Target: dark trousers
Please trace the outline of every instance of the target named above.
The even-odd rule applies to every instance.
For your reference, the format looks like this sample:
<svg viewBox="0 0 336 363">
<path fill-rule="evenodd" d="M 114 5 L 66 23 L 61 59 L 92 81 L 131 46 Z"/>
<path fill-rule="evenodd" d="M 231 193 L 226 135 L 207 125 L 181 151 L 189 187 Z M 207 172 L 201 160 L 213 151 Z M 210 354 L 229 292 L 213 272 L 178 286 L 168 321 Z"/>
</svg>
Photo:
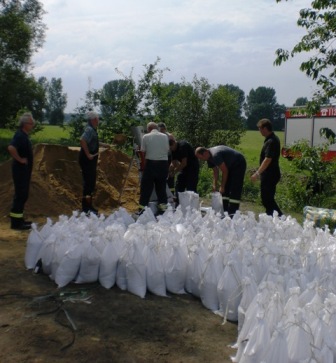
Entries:
<svg viewBox="0 0 336 363">
<path fill-rule="evenodd" d="M 261 174 L 261 182 L 260 186 L 261 190 L 261 197 L 262 203 L 266 210 L 266 214 L 272 216 L 274 211 L 277 211 L 280 217 L 283 214 L 276 202 L 275 200 L 276 186 L 280 179 L 280 174 L 271 175 L 267 174 L 263 174 L 262 176 Z"/>
<path fill-rule="evenodd" d="M 229 215 L 233 215 L 239 208 L 243 187 L 245 174 L 246 170 L 246 161 L 243 157 L 240 162 L 237 164 L 229 171 L 224 194 L 222 195 L 223 199 L 223 207 L 224 211 L 227 211 Z"/>
<path fill-rule="evenodd" d="M 179 192 L 190 191 L 197 193 L 197 187 L 199 176 L 199 168 L 194 167 L 196 168 L 185 169 L 180 173 L 178 174 L 176 178 L 175 191 L 175 195 L 177 199 L 177 204 L 179 203 L 178 198 L 178 194 Z"/>
<path fill-rule="evenodd" d="M 32 169 L 27 165 L 25 165 L 14 162 L 12 165 L 12 174 L 14 185 L 14 194 L 11 212 L 10 211 L 10 216 L 16 218 L 23 218 L 24 205 L 28 199 L 29 193 L 29 189 L 31 177 Z"/>
<path fill-rule="evenodd" d="M 83 189 L 83 196 L 91 196 L 93 193 L 95 189 L 96 183 L 97 169 L 97 165 L 98 157 L 96 157 L 92 160 L 87 159 L 87 158 L 84 154 L 80 154 L 79 158 L 79 162 L 81 169 L 82 173 Z"/>
<path fill-rule="evenodd" d="M 146 160 L 146 164 L 143 173 L 141 181 L 140 192 L 140 198 L 139 203 L 141 207 L 148 206 L 152 192 L 154 187 L 157 195 L 158 200 L 158 204 L 167 204 L 167 198 L 166 187 L 168 172 L 168 161 Z"/>
</svg>

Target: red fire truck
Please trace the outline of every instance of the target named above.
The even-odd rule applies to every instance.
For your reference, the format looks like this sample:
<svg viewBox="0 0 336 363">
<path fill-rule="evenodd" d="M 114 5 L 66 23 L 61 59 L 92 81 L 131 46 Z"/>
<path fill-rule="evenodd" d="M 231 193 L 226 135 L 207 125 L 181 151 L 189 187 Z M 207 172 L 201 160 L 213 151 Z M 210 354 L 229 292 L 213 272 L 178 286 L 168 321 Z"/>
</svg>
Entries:
<svg viewBox="0 0 336 363">
<path fill-rule="evenodd" d="M 292 158 L 293 156 L 290 152 L 290 145 L 301 140 L 307 140 L 311 146 L 316 146 L 324 144 L 328 141 L 324 136 L 321 136 L 320 129 L 329 129 L 336 135 L 336 107 L 330 106 L 327 107 L 321 107 L 321 110 L 316 115 L 308 116 L 304 108 L 305 107 L 294 107 L 286 110 L 285 119 L 285 133 L 284 146 L 282 149 L 282 156 L 286 158 Z M 336 143 L 329 145 L 329 150 L 325 156 L 324 160 L 330 160 L 336 157 Z"/>
</svg>

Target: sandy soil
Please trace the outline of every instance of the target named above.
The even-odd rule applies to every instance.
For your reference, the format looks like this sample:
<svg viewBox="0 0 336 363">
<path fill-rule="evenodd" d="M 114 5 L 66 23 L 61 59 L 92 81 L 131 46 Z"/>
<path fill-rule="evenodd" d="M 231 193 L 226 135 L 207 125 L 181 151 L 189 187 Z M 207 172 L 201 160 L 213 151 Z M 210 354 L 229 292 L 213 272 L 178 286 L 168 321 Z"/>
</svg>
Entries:
<svg viewBox="0 0 336 363">
<path fill-rule="evenodd" d="M 228 346 L 237 339 L 237 325 L 229 323 L 222 325 L 222 319 L 205 308 L 199 300 L 190 295 L 174 295 L 167 298 L 149 294 L 143 299 L 115 287 L 107 290 L 98 284 L 69 285 L 61 290 L 45 275 L 26 270 L 24 264 L 25 247 L 29 232 L 12 231 L 9 227 L 8 215 L 13 191 L 11 181 L 10 162 L 0 165 L 0 194 L 2 202 L 0 206 L 0 277 L 1 281 L 0 300 L 0 362 L 8 363 L 67 362 L 71 363 L 98 362 L 104 363 L 117 362 L 188 362 L 231 362 L 230 356 L 237 352 Z M 81 180 L 77 161 L 78 151 L 55 145 L 38 145 L 35 149 L 35 162 L 30 197 L 26 207 L 27 217 L 42 225 L 46 222 L 46 217 L 55 218 L 62 214 L 69 214 L 80 206 Z M 130 211 L 136 210 L 138 195 L 138 174 L 136 166 L 132 167 L 120 202 L 120 191 L 127 173 L 130 159 L 119 151 L 107 150 L 101 152 L 98 174 L 98 180 L 95 204 L 102 212 L 107 213 L 121 205 Z"/>
</svg>

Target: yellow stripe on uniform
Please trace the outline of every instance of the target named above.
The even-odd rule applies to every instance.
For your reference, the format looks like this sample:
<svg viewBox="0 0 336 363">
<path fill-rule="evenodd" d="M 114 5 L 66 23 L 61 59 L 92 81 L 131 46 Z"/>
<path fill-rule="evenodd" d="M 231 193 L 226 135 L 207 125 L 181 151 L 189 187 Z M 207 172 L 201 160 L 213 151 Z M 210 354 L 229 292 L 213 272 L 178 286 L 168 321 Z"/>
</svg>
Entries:
<svg viewBox="0 0 336 363">
<path fill-rule="evenodd" d="M 10 212 L 10 217 L 15 218 L 23 218 L 23 213 L 16 213 Z"/>
</svg>

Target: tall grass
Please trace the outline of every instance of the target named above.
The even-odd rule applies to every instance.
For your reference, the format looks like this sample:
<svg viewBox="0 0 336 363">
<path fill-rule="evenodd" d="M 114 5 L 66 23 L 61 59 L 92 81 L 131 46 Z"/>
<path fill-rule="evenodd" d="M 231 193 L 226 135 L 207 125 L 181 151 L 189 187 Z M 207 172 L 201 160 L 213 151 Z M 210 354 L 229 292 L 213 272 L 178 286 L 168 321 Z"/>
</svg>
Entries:
<svg viewBox="0 0 336 363">
<path fill-rule="evenodd" d="M 64 144 L 66 145 L 70 143 L 70 131 L 69 127 L 62 127 L 54 125 L 45 125 L 42 130 L 31 135 L 31 139 L 33 143 L 33 144 L 42 143 L 51 143 Z"/>
</svg>

